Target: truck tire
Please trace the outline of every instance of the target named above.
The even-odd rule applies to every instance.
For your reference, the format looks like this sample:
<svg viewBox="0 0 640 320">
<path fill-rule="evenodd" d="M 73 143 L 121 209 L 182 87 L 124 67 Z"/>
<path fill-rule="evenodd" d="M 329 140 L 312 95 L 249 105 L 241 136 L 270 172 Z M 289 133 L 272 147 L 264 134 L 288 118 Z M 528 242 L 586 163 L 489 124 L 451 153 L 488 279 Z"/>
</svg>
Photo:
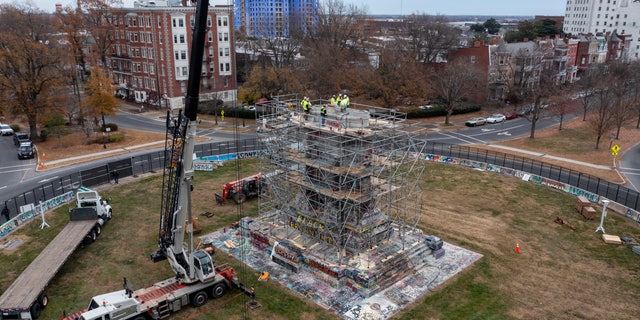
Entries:
<svg viewBox="0 0 640 320">
<path fill-rule="evenodd" d="M 138 316 L 132 319 L 135 320 L 148 320 L 148 319 L 145 315 L 142 315 Z"/>
<path fill-rule="evenodd" d="M 42 309 L 40 304 L 37 302 L 36 302 L 31 306 L 30 311 L 30 312 L 32 319 L 37 319 L 40 317 Z"/>
<path fill-rule="evenodd" d="M 47 307 L 48 305 L 48 296 L 46 294 L 42 293 L 43 294 L 40 294 L 38 298 L 38 302 L 41 306 L 41 309 L 43 309 Z"/>
<path fill-rule="evenodd" d="M 89 234 L 86 235 L 83 241 L 83 242 L 86 246 L 87 245 L 95 241 L 97 237 L 95 230 L 92 229 Z"/>
<path fill-rule="evenodd" d="M 97 236 L 99 236 L 101 233 L 101 226 L 98 224 L 97 224 L 94 229 Z"/>
<path fill-rule="evenodd" d="M 207 302 L 208 298 L 207 293 L 204 291 L 199 291 L 192 296 L 191 303 L 193 307 L 199 307 L 203 305 Z"/>
<path fill-rule="evenodd" d="M 243 192 L 238 192 L 238 193 L 234 195 L 234 200 L 236 204 L 241 204 L 245 201 L 247 197 L 246 196 Z"/>
<path fill-rule="evenodd" d="M 212 287 L 211 292 L 211 294 L 212 298 L 216 299 L 222 296 L 226 293 L 226 285 L 222 283 L 219 283 Z"/>
</svg>

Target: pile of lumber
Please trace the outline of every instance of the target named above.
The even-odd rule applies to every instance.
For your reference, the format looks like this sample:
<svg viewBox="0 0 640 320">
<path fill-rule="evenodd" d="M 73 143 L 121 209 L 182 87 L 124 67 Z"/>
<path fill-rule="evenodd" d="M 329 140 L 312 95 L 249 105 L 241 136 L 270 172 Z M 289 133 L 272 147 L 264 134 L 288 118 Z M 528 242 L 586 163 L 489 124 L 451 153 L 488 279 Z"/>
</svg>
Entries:
<svg viewBox="0 0 640 320">
<path fill-rule="evenodd" d="M 596 216 L 596 211 L 591 205 L 591 203 L 586 197 L 582 196 L 578 196 L 577 198 L 576 205 L 576 209 L 581 215 L 587 219 L 594 219 Z"/>
</svg>

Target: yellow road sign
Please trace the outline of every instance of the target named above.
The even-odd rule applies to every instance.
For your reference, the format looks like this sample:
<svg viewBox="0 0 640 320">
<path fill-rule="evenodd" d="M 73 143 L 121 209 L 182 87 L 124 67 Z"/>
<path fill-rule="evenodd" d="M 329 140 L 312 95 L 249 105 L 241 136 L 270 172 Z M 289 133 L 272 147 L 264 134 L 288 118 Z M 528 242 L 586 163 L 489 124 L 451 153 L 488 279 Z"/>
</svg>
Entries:
<svg viewBox="0 0 640 320">
<path fill-rule="evenodd" d="M 611 147 L 611 149 L 612 153 L 610 153 L 614 156 L 616 156 L 620 150 L 620 149 L 619 145 L 616 144 Z"/>
</svg>

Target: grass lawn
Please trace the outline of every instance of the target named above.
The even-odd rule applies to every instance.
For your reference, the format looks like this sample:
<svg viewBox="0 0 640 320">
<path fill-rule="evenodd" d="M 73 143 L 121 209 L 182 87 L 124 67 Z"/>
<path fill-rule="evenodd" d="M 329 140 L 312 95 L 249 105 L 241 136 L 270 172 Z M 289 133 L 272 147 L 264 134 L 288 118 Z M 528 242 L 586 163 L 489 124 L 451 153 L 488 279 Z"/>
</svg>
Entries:
<svg viewBox="0 0 640 320">
<path fill-rule="evenodd" d="M 593 233 L 599 221 L 583 219 L 574 209 L 575 197 L 514 178 L 449 165 L 429 163 L 422 179 L 426 202 L 419 227 L 452 243 L 481 253 L 485 256 L 469 268 L 395 317 L 402 319 L 631 319 L 640 314 L 640 307 L 635 298 L 640 290 L 638 279 L 638 258 L 628 247 L 603 244 L 599 233 Z M 73 311 L 85 308 L 91 296 L 120 289 L 125 276 L 136 289 L 173 276 L 167 262 L 151 263 L 149 256 L 156 249 L 160 202 L 161 177 L 157 175 L 125 180 L 116 188 L 109 186 L 100 191 L 103 197 L 111 197 L 115 216 L 105 227 L 98 241 L 75 252 L 49 286 L 50 306 L 44 310 L 42 319 L 57 319 L 65 310 Z M 247 298 L 235 289 L 220 299 L 211 301 L 201 308 L 186 308 L 174 315 L 171 319 L 337 319 L 336 315 L 315 305 L 273 281 L 257 282 L 258 272 L 242 266 L 238 261 L 218 253 L 214 258 L 217 263 L 230 262 L 238 271 L 242 282 L 256 287 L 257 299 L 263 307 L 253 310 L 244 308 Z M 212 172 L 195 172 L 192 212 L 205 233 L 227 226 L 242 216 L 257 214 L 258 200 L 253 199 L 240 206 L 230 201 L 222 207 L 215 204 L 213 193 L 220 192 L 223 183 L 255 173 L 257 164 L 255 160 L 228 163 Z M 12 235 L 26 241 L 15 251 L 0 251 L 0 270 L 7 276 L 0 279 L 0 288 L 4 289 L 66 223 L 67 207 L 49 213 L 47 220 L 52 227 L 41 231 L 37 220 Z M 604 224 L 608 233 L 640 239 L 638 225 L 611 213 Z M 575 231 L 553 222 L 558 215 L 575 226 Z M 214 216 L 209 218 L 199 215 L 204 211 L 214 212 Z M 520 244 L 523 253 L 515 254 L 515 243 Z"/>
</svg>

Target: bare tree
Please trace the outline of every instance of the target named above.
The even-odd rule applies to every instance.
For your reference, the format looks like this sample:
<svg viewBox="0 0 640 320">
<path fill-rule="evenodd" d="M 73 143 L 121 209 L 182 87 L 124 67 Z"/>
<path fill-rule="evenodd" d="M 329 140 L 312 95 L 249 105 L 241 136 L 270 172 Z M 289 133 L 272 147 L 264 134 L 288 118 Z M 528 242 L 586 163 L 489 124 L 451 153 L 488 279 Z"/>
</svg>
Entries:
<svg viewBox="0 0 640 320">
<path fill-rule="evenodd" d="M 445 98 L 446 102 L 446 108 L 445 125 L 450 125 L 450 117 L 458 104 L 463 98 L 471 97 L 477 94 L 484 82 L 482 78 L 484 74 L 473 64 L 460 60 L 455 60 L 436 69 L 432 76 L 432 89 L 436 95 Z"/>
<path fill-rule="evenodd" d="M 583 121 L 587 121 L 587 114 L 589 109 L 594 102 L 593 91 L 593 87 L 597 85 L 601 78 L 601 69 L 596 68 L 592 65 L 593 66 L 586 70 L 585 71 L 580 80 L 576 84 L 579 92 L 577 92 L 577 97 L 582 105 L 583 109 Z"/>
<path fill-rule="evenodd" d="M 513 58 L 515 64 L 514 71 L 514 81 L 512 85 L 512 94 L 517 95 L 521 99 L 530 105 L 524 107 L 528 112 L 526 118 L 531 122 L 530 133 L 530 139 L 535 139 L 536 126 L 538 121 L 549 105 L 552 96 L 556 96 L 562 88 L 558 75 L 558 71 L 553 68 L 553 57 L 549 56 L 550 52 L 537 44 L 532 43 L 529 47 L 520 49 Z"/>
<path fill-rule="evenodd" d="M 304 45 L 304 50 L 303 54 L 306 58 L 306 65 L 302 66 L 303 72 L 301 78 L 306 80 L 308 88 L 312 89 L 322 95 L 328 95 L 339 91 L 345 88 L 354 88 L 353 82 L 359 80 L 354 69 L 359 69 L 370 66 L 367 57 L 362 51 L 363 32 L 360 22 L 365 16 L 365 10 L 355 5 L 348 5 L 340 0 L 328 0 L 320 3 L 317 9 L 317 19 L 313 29 L 307 30 Z"/>
<path fill-rule="evenodd" d="M 426 64 L 439 62 L 446 57 L 446 53 L 452 48 L 459 46 L 461 31 L 451 26 L 445 16 L 438 15 L 434 16 L 430 15 L 422 14 L 420 15 L 412 15 L 406 18 L 403 26 L 406 30 L 406 34 L 402 34 L 402 38 L 406 38 L 415 60 L 421 63 Z"/>
<path fill-rule="evenodd" d="M 41 117 L 51 105 L 50 99 L 54 90 L 60 83 L 60 73 L 63 55 L 57 39 L 53 38 L 54 31 L 51 27 L 53 24 L 50 17 L 35 9 L 24 6 L 17 6 L 5 5 L 0 7 L 0 92 L 4 93 L 3 99 L 10 104 L 10 109 L 13 113 L 25 115 L 29 125 L 29 129 L 31 137 L 38 137 L 37 127 Z"/>
<path fill-rule="evenodd" d="M 87 42 L 86 32 L 84 32 L 85 26 L 85 19 L 79 7 L 75 9 L 68 7 L 57 13 L 58 23 L 59 29 L 63 31 L 72 51 L 73 67 L 68 72 L 72 84 L 76 102 L 65 104 L 70 107 L 66 111 L 70 124 L 76 114 L 80 125 L 84 127 L 85 123 L 84 118 L 84 112 L 82 104 L 82 85 L 88 72 L 87 65 L 87 59 L 84 48 Z"/>
<path fill-rule="evenodd" d="M 594 67 L 591 71 L 601 75 L 600 80 L 592 89 L 594 102 L 592 109 L 593 109 L 587 119 L 595 136 L 596 136 L 595 149 L 599 149 L 599 144 L 603 135 L 615 125 L 614 118 L 612 110 L 614 106 L 615 95 L 608 89 L 609 83 L 615 79 L 608 70 L 606 65 L 599 65 Z"/>
<path fill-rule="evenodd" d="M 110 51 L 114 42 L 114 27 L 112 23 L 113 15 L 112 17 L 111 7 L 122 2 L 118 0 L 78 0 L 78 4 L 85 18 L 85 25 L 87 30 L 95 43 L 95 49 L 102 67 L 107 71 L 107 65 L 106 58 Z"/>
<path fill-rule="evenodd" d="M 640 61 L 634 61 L 629 64 L 630 74 L 631 74 L 630 83 L 630 90 L 629 94 L 631 101 L 632 107 L 636 112 L 638 116 L 636 124 L 636 128 L 640 128 Z"/>
<path fill-rule="evenodd" d="M 608 84 L 607 90 L 611 92 L 614 96 L 613 107 L 611 110 L 613 121 L 616 128 L 615 139 L 619 139 L 619 136 L 622 126 L 633 117 L 632 106 L 633 108 L 633 90 L 635 89 L 636 83 L 632 81 L 632 74 L 628 64 L 615 61 L 608 64 L 610 77 L 612 81 Z"/>
</svg>

